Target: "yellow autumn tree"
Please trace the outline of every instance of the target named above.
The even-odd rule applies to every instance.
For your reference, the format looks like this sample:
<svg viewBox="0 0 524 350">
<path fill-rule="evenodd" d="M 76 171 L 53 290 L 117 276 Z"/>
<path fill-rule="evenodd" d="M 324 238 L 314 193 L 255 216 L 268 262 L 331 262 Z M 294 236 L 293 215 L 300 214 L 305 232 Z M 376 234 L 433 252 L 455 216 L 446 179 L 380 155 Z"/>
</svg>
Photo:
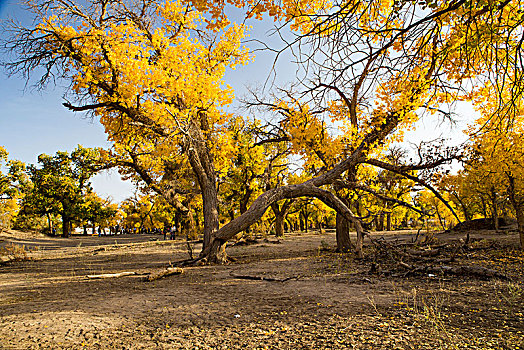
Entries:
<svg viewBox="0 0 524 350">
<path fill-rule="evenodd" d="M 8 152 L 4 147 L 0 146 L 0 232 L 6 228 L 10 228 L 13 218 L 15 217 L 19 210 L 18 200 L 23 194 L 22 188 L 24 184 L 23 171 L 26 167 L 21 162 L 10 160 L 8 160 Z M 3 167 L 8 168 L 6 173 L 1 172 Z"/>
<path fill-rule="evenodd" d="M 524 250 L 524 104 L 522 98 L 514 99 L 513 91 L 524 88 L 524 84 L 520 78 L 523 73 L 514 71 L 512 77 L 505 82 L 501 82 L 485 87 L 484 93 L 477 96 L 477 109 L 482 115 L 468 131 L 471 136 L 470 156 L 465 168 L 468 177 L 472 179 L 470 183 L 480 178 L 485 191 L 492 195 L 493 205 L 492 210 L 495 227 L 498 228 L 498 220 L 501 210 L 497 208 L 498 197 L 505 198 L 511 205 L 513 214 L 517 220 L 521 246 Z M 495 94 L 500 94 L 500 99 L 489 98 Z"/>
<path fill-rule="evenodd" d="M 72 100 L 63 104 L 72 111 L 89 111 L 103 123 L 109 141 L 114 142 L 113 155 L 128 162 L 130 157 L 139 176 L 155 180 L 166 173 L 166 164 L 188 164 L 192 169 L 203 197 L 204 215 L 204 246 L 210 242 L 212 232 L 218 229 L 218 203 L 216 183 L 217 174 L 226 167 L 234 151 L 226 125 L 232 117 L 221 109 L 233 100 L 233 90 L 221 81 L 226 69 L 249 61 L 248 51 L 239 45 L 246 29 L 241 25 L 217 26 L 206 30 L 203 13 L 190 4 L 169 0 L 165 1 L 147 1 L 139 4 L 122 1 L 92 2 L 84 4 L 66 1 L 52 1 L 41 5 L 28 3 L 36 18 L 37 24 L 29 32 L 23 28 L 15 28 L 24 39 L 18 37 L 13 49 L 23 56 L 15 68 L 28 73 L 37 62 L 35 56 L 41 56 L 38 64 L 48 61 L 47 74 L 57 74 L 71 83 L 67 94 Z M 183 209 L 175 194 L 169 198 Z M 148 174 L 140 173 L 140 169 L 148 169 Z"/>
<path fill-rule="evenodd" d="M 7 66 L 14 73 L 28 73 L 40 65 L 71 82 L 71 92 L 77 103 L 66 103 L 66 107 L 78 111 L 94 110 L 106 128 L 110 140 L 126 148 L 127 140 L 143 140 L 146 147 L 151 139 L 155 156 L 167 154 L 176 158 L 185 157 L 195 176 L 202 196 L 204 227 L 204 248 L 199 258 L 213 262 L 227 261 L 226 242 L 261 218 L 272 203 L 296 197 L 316 197 L 335 210 L 356 227 L 358 238 L 357 250 L 361 255 L 364 232 L 359 218 L 330 188 L 340 179 L 354 182 L 361 166 L 365 164 L 402 175 L 420 185 L 432 188 L 425 180 L 410 173 L 438 166 L 453 157 L 446 149 L 438 157 L 430 151 L 421 153 L 421 160 L 399 165 L 389 163 L 383 156 L 384 150 L 401 139 L 420 117 L 434 117 L 443 110 L 446 116 L 457 100 L 476 101 L 490 81 L 523 74 L 519 36 L 522 31 L 521 0 L 493 1 L 334 1 L 329 3 L 285 0 L 280 3 L 231 1 L 233 5 L 244 6 L 258 17 L 266 13 L 289 24 L 296 38 L 291 45 L 297 48 L 297 62 L 303 63 L 298 88 L 264 104 L 279 114 L 282 133 L 297 154 L 314 167 L 306 181 L 270 189 L 258 196 L 246 212 L 219 228 L 216 181 L 222 160 L 227 161 L 232 150 L 225 126 L 231 117 L 220 109 L 232 100 L 232 91 L 221 82 L 225 69 L 248 61 L 247 51 L 239 47 L 244 28 L 224 20 L 224 2 L 198 0 L 185 3 L 174 2 L 129 4 L 119 1 L 93 2 L 88 9 L 66 1 L 49 1 L 43 6 L 33 5 L 38 23 L 35 28 L 20 28 L 7 44 L 19 58 Z M 522 89 L 509 90 L 512 100 L 520 98 Z M 328 121 L 340 127 L 338 131 L 328 128 Z M 502 100 L 499 93 L 492 98 Z M 201 11 L 209 11 L 208 18 Z"/>
</svg>

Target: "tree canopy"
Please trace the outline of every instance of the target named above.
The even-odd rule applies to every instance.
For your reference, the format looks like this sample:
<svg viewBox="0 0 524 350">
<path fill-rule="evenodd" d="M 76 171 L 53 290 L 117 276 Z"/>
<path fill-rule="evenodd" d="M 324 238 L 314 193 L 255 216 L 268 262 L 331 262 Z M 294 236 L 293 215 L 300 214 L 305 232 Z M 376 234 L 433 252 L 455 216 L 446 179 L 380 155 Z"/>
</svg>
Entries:
<svg viewBox="0 0 524 350">
<path fill-rule="evenodd" d="M 467 101 L 483 112 L 484 123 L 513 125 L 521 114 L 523 62 L 521 44 L 524 40 L 522 4 L 519 0 L 491 1 L 337 1 L 227 2 L 247 9 L 247 17 L 261 18 L 266 14 L 276 20 L 280 31 L 287 31 L 293 36 L 283 49 L 292 49 L 299 67 L 296 84 L 286 89 L 275 89 L 270 100 L 255 96 L 248 104 L 274 114 L 273 123 L 258 122 L 256 140 L 243 140 L 236 133 L 239 118 L 223 110 L 233 100 L 233 91 L 224 81 L 225 71 L 247 63 L 251 58 L 248 48 L 241 45 L 247 28 L 228 20 L 224 1 L 88 1 L 85 5 L 66 0 L 54 0 L 28 6 L 35 16 L 35 27 L 25 27 L 15 24 L 4 46 L 16 54 L 16 60 L 3 64 L 13 74 L 31 75 L 36 68 L 45 68 L 38 84 L 43 86 L 56 77 L 69 83 L 65 107 L 76 112 L 90 112 L 100 120 L 114 146 L 107 155 L 108 159 L 161 195 L 189 220 L 189 202 L 197 194 L 202 200 L 204 247 L 199 258 L 214 262 L 226 262 L 225 242 L 261 218 L 269 207 L 280 201 L 300 197 L 315 197 L 338 212 L 340 218 L 355 227 L 358 235 L 356 250 L 361 256 L 364 231 L 361 205 L 373 206 L 374 201 L 363 198 L 363 193 L 380 201 L 387 213 L 390 203 L 417 210 L 400 185 L 402 179 L 427 189 L 458 217 L 454 209 L 433 186 L 430 171 L 459 157 L 457 150 L 443 145 L 421 145 L 417 151 L 418 159 L 392 159 L 388 153 L 421 118 L 450 118 L 456 110 L 456 101 Z M 271 153 L 259 147 L 271 144 L 300 159 L 303 165 L 302 180 L 294 183 L 286 182 L 258 188 L 255 198 L 242 204 L 241 214 L 220 227 L 220 180 L 226 176 L 259 176 L 271 168 Z M 377 176 L 390 184 L 387 192 L 378 191 L 370 179 Z M 249 178 L 243 178 L 244 195 L 255 193 Z M 259 157 L 253 163 L 248 156 Z M 240 188 L 229 188 L 230 194 Z"/>
</svg>

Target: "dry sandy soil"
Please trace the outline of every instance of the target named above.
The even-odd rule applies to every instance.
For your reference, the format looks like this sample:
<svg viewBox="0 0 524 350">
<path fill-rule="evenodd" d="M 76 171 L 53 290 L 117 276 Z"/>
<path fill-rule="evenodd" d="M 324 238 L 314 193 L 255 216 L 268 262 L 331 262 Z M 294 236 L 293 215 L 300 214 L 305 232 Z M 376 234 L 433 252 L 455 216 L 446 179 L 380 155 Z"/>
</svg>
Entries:
<svg viewBox="0 0 524 350">
<path fill-rule="evenodd" d="M 473 240 L 468 249 L 459 249 L 458 240 L 463 234 L 440 234 L 432 246 L 440 247 L 439 256 L 410 262 L 419 266 L 439 263 L 433 259 L 454 257 L 446 266 L 483 266 L 505 275 L 509 280 L 466 274 L 438 274 L 404 268 L 367 239 L 366 259 L 358 260 L 351 256 L 334 252 L 335 238 L 333 232 L 290 234 L 277 243 L 274 237 L 228 248 L 228 252 L 236 261 L 226 266 L 206 266 L 184 267 L 184 273 L 151 282 L 144 282 L 144 274 L 188 257 L 185 241 L 161 241 L 161 236 L 134 236 L 51 238 L 13 232 L 0 234 L 0 246 L 11 247 L 11 243 L 25 245 L 30 260 L 5 262 L 0 265 L 0 349 L 382 349 L 524 349 L 524 254 L 517 249 L 517 237 L 514 232 L 498 233 L 483 231 L 470 234 Z M 374 233 L 371 238 L 395 246 L 412 240 L 413 234 L 398 232 L 385 235 Z M 87 275 L 127 272 L 137 272 L 131 276 L 103 279 L 87 279 Z M 252 280 L 248 277 L 267 279 Z"/>
</svg>

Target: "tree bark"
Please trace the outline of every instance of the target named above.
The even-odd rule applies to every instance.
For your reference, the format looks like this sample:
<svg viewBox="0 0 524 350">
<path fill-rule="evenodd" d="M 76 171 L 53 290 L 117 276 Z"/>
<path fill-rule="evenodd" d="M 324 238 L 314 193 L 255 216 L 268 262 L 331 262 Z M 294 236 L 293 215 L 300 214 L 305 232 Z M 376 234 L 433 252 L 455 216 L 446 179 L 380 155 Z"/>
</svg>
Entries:
<svg viewBox="0 0 524 350">
<path fill-rule="evenodd" d="M 497 196 L 494 188 L 491 189 L 492 201 L 492 217 L 494 228 L 497 232 L 499 229 L 498 210 Z"/>
<path fill-rule="evenodd" d="M 377 223 L 376 227 L 377 231 L 384 231 L 384 215 L 385 214 L 381 213 L 376 217 Z"/>
<path fill-rule="evenodd" d="M 510 201 L 515 211 L 516 218 L 520 241 L 520 246 L 523 251 L 524 249 L 524 198 L 518 196 L 515 183 L 515 178 L 508 174 L 508 180 L 509 184 L 508 189 Z"/>
<path fill-rule="evenodd" d="M 204 227 L 203 251 L 208 247 L 211 242 L 212 237 L 219 227 L 218 196 L 216 182 L 216 174 L 212 157 L 209 152 L 209 148 L 206 143 L 202 130 L 206 131 L 207 127 L 205 116 L 201 116 L 200 127 L 196 124 L 199 121 L 195 120 L 190 122 L 189 135 L 186 146 L 190 164 L 197 178 L 202 196 L 203 205 Z"/>
<path fill-rule="evenodd" d="M 46 213 L 47 218 L 48 222 L 49 236 L 53 235 L 53 227 L 52 220 L 50 214 L 51 213 Z"/>
<path fill-rule="evenodd" d="M 63 215 L 62 218 L 62 237 L 66 238 L 69 237 L 70 223 L 70 218 L 66 216 Z"/>
<path fill-rule="evenodd" d="M 355 248 L 351 242 L 349 232 L 349 221 L 341 214 L 337 212 L 336 215 L 336 232 L 337 252 L 343 252 L 345 253 Z"/>
<path fill-rule="evenodd" d="M 275 236 L 278 237 L 283 237 L 284 235 L 284 216 L 280 214 L 279 214 L 275 216 Z"/>
<path fill-rule="evenodd" d="M 271 208 L 275 216 L 275 233 L 276 237 L 283 237 L 285 228 L 285 220 L 290 208 L 293 201 L 291 200 L 286 200 L 280 207 L 277 202 L 271 203 Z M 247 207 L 246 210 L 247 212 Z"/>
<path fill-rule="evenodd" d="M 334 182 L 347 170 L 354 170 L 356 166 L 366 160 L 364 155 L 376 142 L 384 139 L 399 124 L 399 114 L 393 112 L 386 115 L 376 127 L 365 135 L 356 149 L 346 158 L 326 172 L 303 183 L 294 185 L 289 185 L 267 190 L 255 200 L 246 212 L 228 223 L 219 229 L 212 235 L 210 244 L 204 247 L 199 258 L 205 258 L 208 262 L 223 263 L 227 262 L 227 255 L 225 251 L 226 242 L 238 233 L 246 229 L 260 219 L 272 203 L 284 199 L 289 199 L 301 197 L 316 197 L 330 207 L 341 213 L 345 218 L 353 223 L 357 232 L 356 252 L 359 257 L 363 257 L 363 247 L 364 231 L 361 223 L 343 202 L 329 191 L 319 188 Z M 195 157 L 195 152 L 190 146 L 188 150 L 190 163 L 196 171 L 202 168 L 194 167 Z M 201 177 L 197 174 L 199 181 Z"/>
<path fill-rule="evenodd" d="M 330 192 L 314 186 L 310 180 L 302 184 L 296 185 L 290 185 L 266 191 L 256 199 L 247 211 L 242 215 L 220 228 L 213 237 L 211 244 L 202 251 L 201 257 L 212 263 L 225 263 L 227 260 L 227 255 L 225 251 L 226 242 L 230 239 L 237 233 L 242 231 L 253 224 L 260 219 L 271 204 L 279 200 L 300 197 L 314 197 L 319 199 L 330 207 L 341 213 L 345 218 L 353 223 L 357 231 L 357 239 L 356 252 L 359 257 L 363 256 L 362 248 L 364 235 L 364 231 L 360 221 L 356 218 L 348 207 L 338 198 Z"/>
</svg>

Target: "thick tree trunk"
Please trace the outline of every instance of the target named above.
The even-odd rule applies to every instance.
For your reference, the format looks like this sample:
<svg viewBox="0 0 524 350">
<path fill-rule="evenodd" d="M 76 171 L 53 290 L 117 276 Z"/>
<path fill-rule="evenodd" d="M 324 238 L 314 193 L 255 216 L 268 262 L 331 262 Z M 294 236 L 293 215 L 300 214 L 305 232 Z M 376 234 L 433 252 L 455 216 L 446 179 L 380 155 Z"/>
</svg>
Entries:
<svg viewBox="0 0 524 350">
<path fill-rule="evenodd" d="M 219 224 L 218 201 L 217 192 L 215 186 L 210 186 L 202 189 L 204 224 L 204 231 L 203 250 L 210 244 L 212 236 L 219 228 Z"/>
<path fill-rule="evenodd" d="M 304 222 L 305 232 L 308 232 L 309 228 L 309 215 L 305 214 L 304 215 Z"/>
<path fill-rule="evenodd" d="M 387 221 L 387 231 L 391 231 L 392 229 L 392 216 L 390 212 L 388 212 L 387 215 L 386 219 Z"/>
<path fill-rule="evenodd" d="M 351 242 L 349 232 L 349 221 L 341 214 L 337 212 L 336 215 L 336 232 L 337 252 L 347 252 L 351 251 L 354 247 Z"/>
<path fill-rule="evenodd" d="M 377 223 L 376 227 L 377 231 L 384 231 L 384 215 L 385 214 L 381 213 L 376 217 Z"/>
<path fill-rule="evenodd" d="M 70 223 L 70 218 L 66 216 L 62 216 L 62 237 L 66 238 L 69 237 Z"/>
<path fill-rule="evenodd" d="M 304 197 L 316 197 L 330 207 L 341 213 L 345 218 L 353 223 L 357 232 L 357 240 L 356 251 L 359 257 L 363 256 L 362 245 L 363 247 L 364 232 L 361 222 L 356 218 L 348 207 L 338 198 L 329 191 L 319 188 L 334 182 L 347 170 L 355 172 L 356 166 L 363 161 L 363 156 L 376 142 L 384 139 L 398 124 L 400 116 L 396 113 L 386 114 L 383 121 L 370 132 L 364 135 L 357 149 L 349 156 L 324 173 L 301 184 L 288 185 L 266 191 L 257 198 L 245 213 L 241 215 L 219 229 L 212 237 L 210 244 L 202 250 L 201 257 L 206 259 L 210 262 L 223 263 L 227 261 L 227 256 L 225 250 L 226 242 L 238 233 L 246 229 L 260 219 L 271 204 L 280 200 Z M 200 182 L 202 166 L 198 167 L 195 151 L 190 146 L 187 150 L 189 154 L 189 160 Z M 199 153 L 204 153 L 202 159 L 207 158 L 206 165 L 213 164 L 208 151 L 201 152 L 203 145 L 196 143 Z M 209 166 L 206 170 L 209 179 L 214 170 Z M 201 133 L 192 139 L 203 140 Z M 194 130 L 190 127 L 190 133 L 194 134 Z"/>
<path fill-rule="evenodd" d="M 285 201 L 280 207 L 278 203 L 275 203 L 277 202 L 271 204 L 271 208 L 275 216 L 275 233 L 276 237 L 282 237 L 284 236 L 285 226 L 286 225 L 285 220 L 288 212 L 291 205 L 292 201 Z"/>
<path fill-rule="evenodd" d="M 49 235 L 53 235 L 53 226 L 51 217 L 49 213 L 46 214 L 48 222 Z"/>
<path fill-rule="evenodd" d="M 196 119 L 191 121 L 189 127 L 189 136 L 186 141 L 186 148 L 191 166 L 197 178 L 201 192 L 203 204 L 204 228 L 203 233 L 204 237 L 202 254 L 208 248 L 214 234 L 219 229 L 218 194 L 216 181 L 217 177 L 214 166 L 213 159 L 203 133 L 209 129 L 209 127 L 205 112 L 201 112 Z"/>
<path fill-rule="evenodd" d="M 280 213 L 275 216 L 275 233 L 276 237 L 283 237 L 284 235 L 284 216 Z"/>
<path fill-rule="evenodd" d="M 246 212 L 232 221 L 220 228 L 215 234 L 210 245 L 204 249 L 201 254 L 201 258 L 206 258 L 208 262 L 217 263 L 225 263 L 227 260 L 227 255 L 225 251 L 225 247 L 227 240 L 231 239 L 235 234 L 244 230 L 259 220 L 271 204 L 277 201 L 288 198 L 307 197 L 314 197 L 319 199 L 330 207 L 341 213 L 345 218 L 353 223 L 357 231 L 357 241 L 356 252 L 359 257 L 363 257 L 362 247 L 364 235 L 364 231 L 360 221 L 356 218 L 348 207 L 338 198 L 330 192 L 317 187 L 311 184 L 311 182 L 307 182 L 299 185 L 290 185 L 267 191 L 258 197 Z"/>
</svg>

